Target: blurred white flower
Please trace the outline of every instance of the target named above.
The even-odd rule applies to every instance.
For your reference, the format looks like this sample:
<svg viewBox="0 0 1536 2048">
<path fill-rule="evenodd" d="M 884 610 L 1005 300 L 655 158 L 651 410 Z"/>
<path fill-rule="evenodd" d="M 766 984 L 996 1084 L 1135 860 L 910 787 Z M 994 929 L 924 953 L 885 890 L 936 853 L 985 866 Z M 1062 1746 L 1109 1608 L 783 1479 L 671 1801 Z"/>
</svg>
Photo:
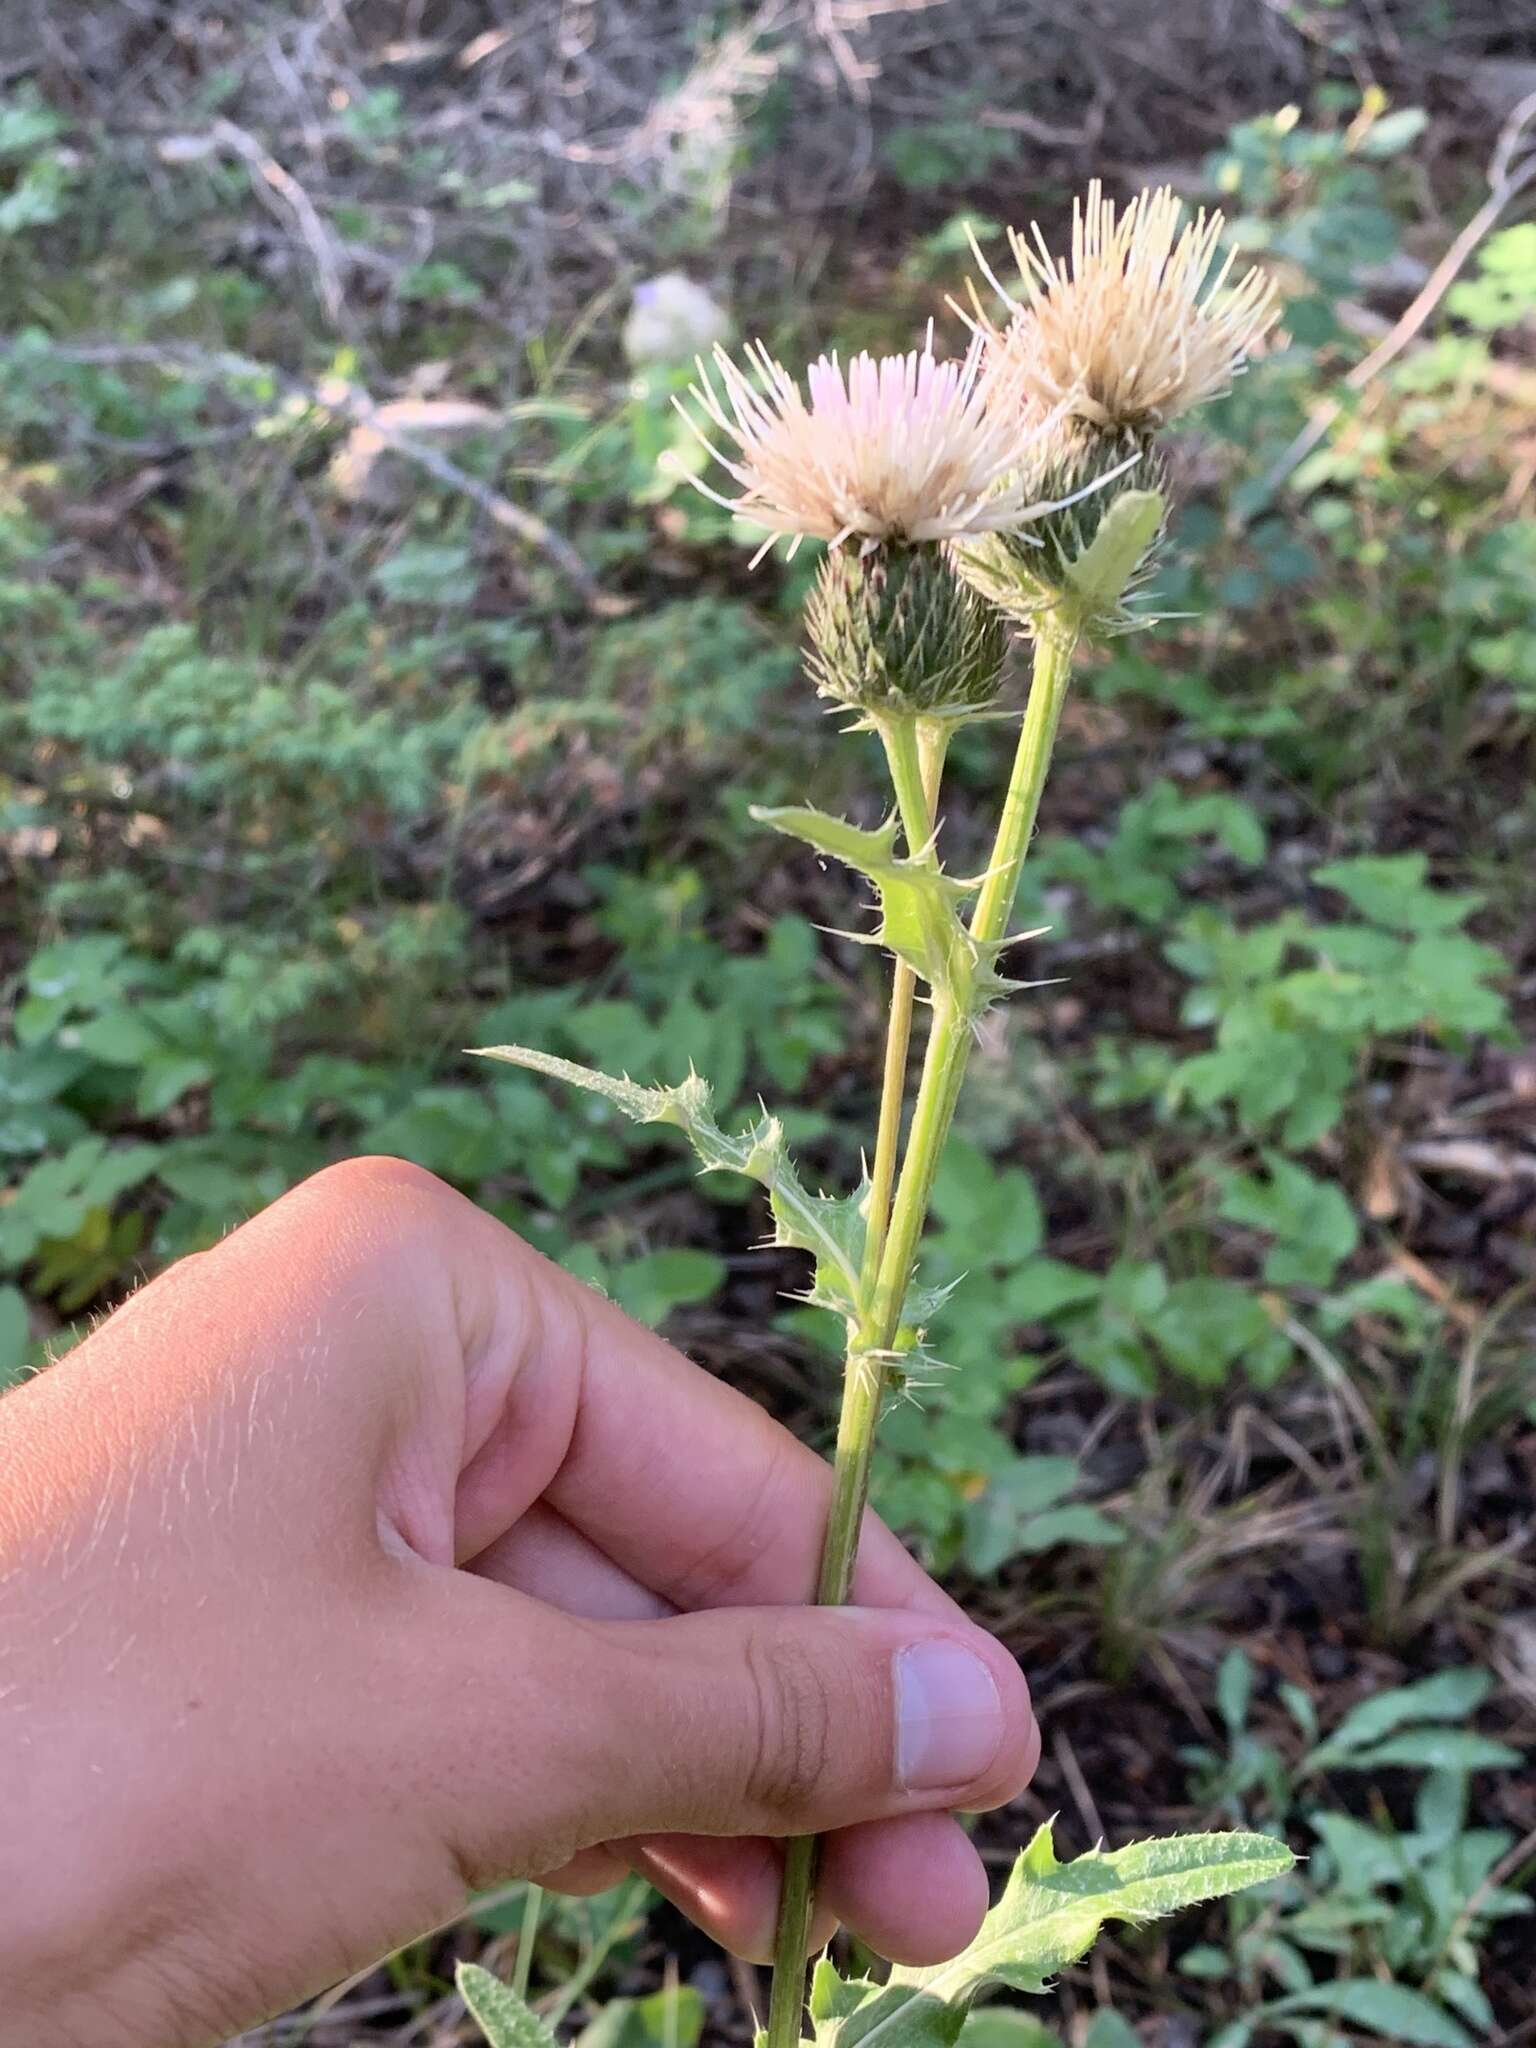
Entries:
<svg viewBox="0 0 1536 2048">
<path fill-rule="evenodd" d="M 622 347 L 632 365 L 684 363 L 718 345 L 730 331 L 730 318 L 707 290 L 683 274 L 671 272 L 640 282 L 635 289 L 631 308 L 622 332 Z"/>
<path fill-rule="evenodd" d="M 718 346 L 713 355 L 719 390 L 702 362 L 694 394 L 709 421 L 735 446 L 725 453 L 694 427 L 704 445 L 742 489 L 735 500 L 699 487 L 773 539 L 815 537 L 836 545 L 856 535 L 865 541 L 936 542 L 1020 525 L 1043 508 L 1029 504 L 1018 395 L 984 389 L 980 338 L 962 360 L 938 361 L 925 349 L 877 359 L 863 352 L 843 368 L 835 353 L 813 363 L 806 374 L 808 400 L 793 377 L 759 343 L 744 350 L 756 384 Z"/>
<path fill-rule="evenodd" d="M 987 272 L 988 280 L 1013 309 L 1013 319 L 1002 331 L 983 319 L 993 373 L 1037 408 L 1060 408 L 1070 417 L 1102 431 L 1145 433 L 1227 389 L 1253 347 L 1279 316 L 1278 296 L 1272 280 L 1254 268 L 1233 285 L 1231 253 L 1213 272 L 1225 218 L 1202 211 L 1182 228 L 1182 205 L 1170 188 L 1142 192 L 1120 212 L 1095 180 L 1074 207 L 1071 259 L 1053 257 L 1036 225 L 1029 238 L 1011 229 L 1009 239 L 1024 284 L 1020 304 Z"/>
</svg>

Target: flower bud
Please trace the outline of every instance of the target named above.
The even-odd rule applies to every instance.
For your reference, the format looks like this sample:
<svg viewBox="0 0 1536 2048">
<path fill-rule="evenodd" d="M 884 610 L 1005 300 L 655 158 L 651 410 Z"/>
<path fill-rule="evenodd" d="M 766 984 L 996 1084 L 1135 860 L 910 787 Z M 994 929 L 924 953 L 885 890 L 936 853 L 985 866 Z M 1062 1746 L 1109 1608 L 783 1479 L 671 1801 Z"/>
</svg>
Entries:
<svg viewBox="0 0 1536 2048">
<path fill-rule="evenodd" d="M 879 545 L 862 552 L 834 548 L 826 555 L 805 609 L 811 644 L 810 666 L 820 694 L 868 713 L 961 717 L 990 707 L 999 691 L 1007 637 L 1000 614 L 954 573 L 938 546 Z"/>
<path fill-rule="evenodd" d="M 1064 435 L 1037 487 L 1040 498 L 1055 501 L 1055 508 L 1017 531 L 975 537 L 956 544 L 953 552 L 960 574 L 985 598 L 1019 624 L 1032 627 L 1046 614 L 1064 610 L 1075 617 L 1079 630 L 1102 637 L 1134 629 L 1145 622 L 1133 609 L 1137 590 L 1153 573 L 1164 529 L 1160 510 L 1166 499 L 1166 467 L 1149 440 L 1089 432 Z M 1126 582 L 1110 594 L 1097 582 L 1091 593 L 1082 586 L 1078 570 L 1116 507 L 1129 500 L 1146 501 L 1155 497 L 1160 508 L 1138 559 L 1126 567 Z M 1135 529 L 1144 531 L 1149 523 L 1144 508 Z"/>
</svg>

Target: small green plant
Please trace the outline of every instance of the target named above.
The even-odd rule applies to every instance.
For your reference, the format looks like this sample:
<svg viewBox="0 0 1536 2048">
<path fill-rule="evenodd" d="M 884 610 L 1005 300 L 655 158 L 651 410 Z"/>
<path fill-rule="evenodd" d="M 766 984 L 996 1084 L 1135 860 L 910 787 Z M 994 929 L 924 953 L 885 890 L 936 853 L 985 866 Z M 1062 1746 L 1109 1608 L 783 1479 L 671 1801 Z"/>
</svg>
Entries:
<svg viewBox="0 0 1536 2048">
<path fill-rule="evenodd" d="M 1300 1752 L 1250 1727 L 1255 1671 L 1241 1651 L 1232 1651 L 1221 1666 L 1216 1695 L 1227 1738 L 1224 1747 L 1186 1750 L 1198 1795 L 1236 1819 L 1262 1814 L 1268 1827 L 1299 1823 L 1314 1837 L 1313 1852 L 1258 1909 L 1232 1902 L 1227 1945 L 1203 1944 L 1186 1952 L 1179 1966 L 1189 1978 L 1233 1981 L 1241 1988 L 1241 2016 L 1213 2036 L 1214 2048 L 1244 2048 L 1257 2031 L 1276 2030 L 1312 2048 L 1329 2021 L 1419 2048 L 1467 2048 L 1496 2021 L 1480 1982 L 1482 1946 L 1499 1922 L 1532 1913 L 1533 1900 L 1508 1886 L 1523 1862 L 1512 1832 L 1469 1825 L 1468 1784 L 1473 1773 L 1517 1769 L 1520 1752 L 1467 1726 L 1494 1688 L 1490 1673 L 1467 1666 L 1370 1696 L 1321 1736 L 1310 1696 L 1290 1683 L 1278 1687 L 1278 1703 L 1301 1739 Z M 1419 1774 L 1405 1825 L 1382 1793 L 1384 1780 Z M 1369 1805 L 1365 1818 L 1334 1802 L 1363 1790 Z"/>
<path fill-rule="evenodd" d="M 1094 187 L 1078 222 L 1070 266 L 1014 236 L 1023 294 L 1004 326 L 980 331 L 964 363 L 938 363 L 930 353 L 811 366 L 809 397 L 763 349 L 749 355 L 757 383 L 717 350 L 720 390 L 705 376 L 698 395 L 742 495 L 721 501 L 769 535 L 831 543 L 806 605 L 812 671 L 821 694 L 881 743 L 895 803 L 883 823 L 863 826 L 801 805 L 756 811 L 759 821 L 863 876 L 877 900 L 877 942 L 894 958 L 879 1120 L 869 1172 L 846 1194 L 813 1193 L 791 1157 L 783 1121 L 767 1112 L 734 1131 L 720 1122 L 711 1085 L 695 1071 L 672 1085 L 643 1085 L 522 1044 L 486 1049 L 494 1057 L 591 1091 L 636 1122 L 680 1129 L 707 1172 L 745 1177 L 766 1189 L 777 1244 L 810 1256 L 808 1304 L 841 1320 L 846 1358 L 830 1511 L 816 1598 L 837 1605 L 848 1598 L 882 1403 L 893 1389 L 916 1396 L 942 1368 L 927 1334 L 956 1282 L 916 1268 L 930 1206 L 1007 1266 L 1017 1196 L 988 1188 L 986 1164 L 940 1186 L 955 1109 L 980 1021 L 1017 985 L 1002 970 L 1019 937 L 1009 927 L 1077 649 L 1138 624 L 1137 598 L 1166 519 L 1155 430 L 1232 379 L 1252 338 L 1275 317 L 1271 289 L 1260 276 L 1208 284 L 1220 218 L 1182 230 L 1172 194 L 1144 194 L 1120 216 Z M 1084 1952 L 1107 1919 L 1139 1920 L 1259 1881 L 1289 1867 L 1289 1852 L 1264 1836 L 1188 1837 L 1058 1863 L 1047 1827 L 1020 1857 L 1002 1900 L 964 1955 L 934 1971 L 895 1970 L 882 1986 L 819 1965 L 810 1992 L 815 2041 L 952 2042 L 977 1991 L 991 1981 L 1030 1991 Z M 1008 624 L 1031 642 L 1033 678 L 986 868 L 969 880 L 950 875 L 938 854 L 939 790 L 951 739 L 966 723 L 998 715 Z M 1111 1542 L 1117 1532 L 1089 1509 L 1063 1507 L 1077 1473 L 1035 1466 L 961 1527 L 960 1541 L 985 1568 L 1070 1526 Z M 766 2048 L 792 2048 L 800 2039 L 817 1845 L 790 1844 L 783 1885 Z M 1157 1296 L 1168 1346 L 1190 1349 L 1212 1318 L 1194 1280 Z M 498 2048 L 530 2048 L 532 2015 L 487 1991 L 482 2019 Z M 931 1009 L 922 1073 L 903 1137 L 909 1047 L 919 984 Z M 1171 830 L 1233 832 L 1233 817 L 1210 805 Z M 1240 1323 L 1222 1340 L 1221 1367 L 1255 1333 Z"/>
<path fill-rule="evenodd" d="M 1458 1045 L 1474 1035 L 1507 1033 L 1509 1011 L 1497 984 L 1506 970 L 1500 955 L 1462 930 L 1479 899 L 1431 887 L 1424 855 L 1415 853 L 1331 862 L 1314 870 L 1313 883 L 1345 897 L 1357 915 L 1350 921 L 1322 923 L 1298 911 L 1242 931 L 1209 909 L 1191 911 L 1167 949 L 1170 960 L 1195 983 L 1183 1005 L 1186 1023 L 1214 1029 L 1214 1046 L 1177 1064 L 1170 1078 L 1171 1099 L 1205 1109 L 1226 1108 L 1242 1130 L 1261 1138 L 1277 1132 L 1288 1149 L 1304 1148 L 1335 1128 L 1361 1065 L 1383 1042 L 1414 1035 Z"/>
</svg>

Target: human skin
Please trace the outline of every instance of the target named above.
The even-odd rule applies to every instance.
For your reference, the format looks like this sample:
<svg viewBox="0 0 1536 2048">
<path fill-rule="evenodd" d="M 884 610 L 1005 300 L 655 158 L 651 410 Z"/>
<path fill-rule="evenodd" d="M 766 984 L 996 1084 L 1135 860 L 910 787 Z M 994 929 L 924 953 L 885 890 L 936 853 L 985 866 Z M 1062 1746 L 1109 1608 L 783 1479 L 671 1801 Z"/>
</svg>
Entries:
<svg viewBox="0 0 1536 2048">
<path fill-rule="evenodd" d="M 828 1830 L 818 1943 L 838 1917 L 896 1960 L 936 1962 L 965 1944 L 986 1906 L 984 1869 L 950 1810 L 990 1808 L 1018 1796 L 1038 1761 L 1039 1739 L 1020 1672 L 870 1516 L 850 1610 L 807 1608 L 831 1477 L 823 1462 L 747 1400 L 571 1279 L 430 1174 L 392 1160 L 357 1160 L 319 1174 L 209 1251 L 170 1268 L 57 1365 L 0 1400 L 0 2048 L 207 2048 L 461 1912 L 470 1893 L 518 1875 L 589 1893 L 639 1869 L 722 1944 L 755 1959 L 771 1952 L 781 1836 Z"/>
</svg>

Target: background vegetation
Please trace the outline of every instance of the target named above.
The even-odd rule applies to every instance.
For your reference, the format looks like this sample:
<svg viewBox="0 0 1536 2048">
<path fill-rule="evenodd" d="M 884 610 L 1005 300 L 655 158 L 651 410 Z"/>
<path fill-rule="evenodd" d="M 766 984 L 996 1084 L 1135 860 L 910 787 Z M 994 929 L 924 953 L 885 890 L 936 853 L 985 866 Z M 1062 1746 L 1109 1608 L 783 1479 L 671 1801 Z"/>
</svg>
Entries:
<svg viewBox="0 0 1536 2048">
<path fill-rule="evenodd" d="M 1122 641 L 1070 707 L 1027 890 L 1043 987 L 992 1019 L 938 1199 L 937 1280 L 999 1244 L 938 1335 L 954 1371 L 888 1422 L 881 1505 L 1031 1670 L 1046 1720 L 1046 1762 L 1020 1808 L 981 1824 L 995 1858 L 1057 1809 L 1064 1847 L 1228 1820 L 1284 1831 L 1308 1859 L 1278 1892 L 1103 1948 L 1048 2001 L 971 2021 L 972 2047 L 1176 2048 L 1348 2037 L 1450 2048 L 1533 2039 L 1536 1378 L 1536 184 L 1510 110 L 1536 83 L 1536 44 L 1522 6 L 1196 0 L 1169 9 L 1009 0 L 673 5 L 246 7 L 219 18 L 168 0 L 102 0 L 0 24 L 0 992 L 0 1383 L 29 1369 L 135 1283 L 341 1154 L 387 1149 L 433 1168 L 821 1441 L 836 1366 L 744 1189 L 700 1181 L 666 1141 L 457 1050 L 510 1038 L 664 1081 L 697 1064 L 725 1102 L 800 1096 L 796 1143 L 841 1172 L 873 1118 L 879 962 L 824 929 L 849 923 L 843 881 L 764 836 L 742 867 L 745 804 L 798 793 L 866 815 L 875 780 L 798 680 L 793 610 L 807 564 L 747 569 L 748 541 L 685 485 L 674 367 L 626 364 L 619 337 L 637 280 L 681 268 L 778 350 L 907 344 L 964 272 L 964 230 L 1062 214 L 1086 174 L 1218 196 L 1291 293 L 1287 339 L 1177 451 L 1182 512 L 1156 639 Z M 636 1888 L 547 1918 L 532 1978 L 591 2048 L 748 2040 L 756 1987 Z M 510 1962 L 522 1914 L 518 1890 L 251 2042 L 468 2041 L 452 1958 Z M 1003 738 L 966 736 L 947 829 L 963 869 L 969 788 L 996 777 Z"/>
</svg>

